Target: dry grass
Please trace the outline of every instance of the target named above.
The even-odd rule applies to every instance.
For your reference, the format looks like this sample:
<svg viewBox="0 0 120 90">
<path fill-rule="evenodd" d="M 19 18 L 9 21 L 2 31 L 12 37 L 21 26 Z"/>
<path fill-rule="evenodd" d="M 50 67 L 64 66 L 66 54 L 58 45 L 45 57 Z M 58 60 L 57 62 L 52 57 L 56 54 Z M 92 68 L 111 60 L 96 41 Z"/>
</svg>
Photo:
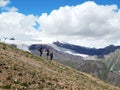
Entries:
<svg viewBox="0 0 120 90">
<path fill-rule="evenodd" d="M 3 89 L 8 89 L 15 90 L 13 89 L 24 90 L 120 90 L 120 88 L 107 84 L 103 82 L 98 79 L 94 78 L 93 77 L 89 75 L 75 70 L 71 68 L 58 63 L 53 61 L 48 60 L 44 58 L 35 56 L 32 54 L 28 52 L 23 51 L 7 45 L 5 44 L 0 44 L 0 88 Z"/>
</svg>

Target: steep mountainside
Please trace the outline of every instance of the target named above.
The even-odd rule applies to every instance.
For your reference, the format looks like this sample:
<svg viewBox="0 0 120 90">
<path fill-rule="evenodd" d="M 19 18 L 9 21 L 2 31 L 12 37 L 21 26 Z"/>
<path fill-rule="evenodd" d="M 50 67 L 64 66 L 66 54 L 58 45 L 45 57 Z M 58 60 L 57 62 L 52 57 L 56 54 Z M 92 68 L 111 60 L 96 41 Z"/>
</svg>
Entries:
<svg viewBox="0 0 120 90">
<path fill-rule="evenodd" d="M 104 58 L 103 62 L 105 63 L 110 70 L 116 73 L 120 74 L 120 49 L 116 50 L 116 51 L 109 54 L 110 55 L 105 55 Z"/>
<path fill-rule="evenodd" d="M 103 82 L 98 79 L 96 79 L 91 76 L 81 72 L 75 70 L 71 68 L 55 62 L 53 61 L 48 60 L 44 58 L 35 56 L 34 55 L 29 53 L 15 48 L 7 45 L 5 44 L 1 44 L 0 42 L 0 88 L 3 89 L 7 89 L 16 90 L 14 89 L 23 90 L 27 89 L 32 90 L 72 90 L 120 90 L 120 88 L 107 84 Z"/>
<path fill-rule="evenodd" d="M 107 67 L 110 63 L 105 63 L 107 64 L 103 63 L 106 62 L 104 60 L 100 61 L 96 60 L 97 61 L 93 60 L 81 60 L 83 61 L 78 61 L 74 62 L 76 61 L 66 62 L 65 64 L 74 68 L 80 71 L 93 75 L 95 77 L 99 78 L 104 81 L 112 84 L 118 86 L 120 86 L 120 74 L 117 73 L 119 72 L 117 72 L 113 70 L 113 71 L 109 69 L 111 68 Z M 117 68 L 120 66 L 114 66 L 114 69 L 116 67 Z"/>
<path fill-rule="evenodd" d="M 105 55 L 104 56 L 104 57 L 96 59 L 97 60 L 80 60 L 78 61 L 74 60 L 70 62 L 66 62 L 65 64 L 70 66 L 80 71 L 82 71 L 93 75 L 94 76 L 99 78 L 114 85 L 120 86 L 120 49 L 117 49 L 116 51 L 109 53 L 111 54 Z"/>
<path fill-rule="evenodd" d="M 107 75 L 109 71 L 105 64 L 99 61 L 95 61 L 89 60 L 84 61 L 82 60 L 81 62 L 73 63 L 72 64 L 73 67 L 80 71 L 82 71 L 90 74 L 94 76 L 95 77 L 97 77 L 105 81 L 107 80 Z"/>
<path fill-rule="evenodd" d="M 108 81 L 111 82 L 112 82 L 116 85 L 120 86 L 120 49 L 116 50 L 116 51 L 109 54 L 110 55 L 105 55 L 102 61 L 102 63 L 103 61 L 109 70 L 110 72 L 108 75 L 108 79 L 109 77 Z"/>
</svg>

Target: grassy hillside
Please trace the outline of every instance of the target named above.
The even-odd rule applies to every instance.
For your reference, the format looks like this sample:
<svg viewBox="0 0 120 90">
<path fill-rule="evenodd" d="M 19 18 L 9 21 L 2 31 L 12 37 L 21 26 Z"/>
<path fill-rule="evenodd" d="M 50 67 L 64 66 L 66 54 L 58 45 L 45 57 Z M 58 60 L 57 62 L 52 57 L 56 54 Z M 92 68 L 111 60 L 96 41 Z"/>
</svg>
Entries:
<svg viewBox="0 0 120 90">
<path fill-rule="evenodd" d="M 17 89 L 22 90 L 60 90 L 120 90 L 120 88 L 107 84 L 103 82 L 98 79 L 94 78 L 91 76 L 81 72 L 75 70 L 71 68 L 58 63 L 53 61 L 48 60 L 44 58 L 35 56 L 32 54 L 28 52 L 23 51 L 7 45 L 5 44 L 1 44 L 0 42 L 0 88 L 3 89 L 9 89 L 13 90 Z"/>
</svg>

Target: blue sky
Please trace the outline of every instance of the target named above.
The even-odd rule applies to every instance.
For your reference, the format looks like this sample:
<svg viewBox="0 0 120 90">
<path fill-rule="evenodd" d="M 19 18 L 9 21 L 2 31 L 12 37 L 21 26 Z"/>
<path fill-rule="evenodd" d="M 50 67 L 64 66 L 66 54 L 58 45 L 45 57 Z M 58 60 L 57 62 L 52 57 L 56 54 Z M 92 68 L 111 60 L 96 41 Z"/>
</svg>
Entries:
<svg viewBox="0 0 120 90">
<path fill-rule="evenodd" d="M 0 38 L 8 37 L 9 38 L 13 37 L 18 40 L 38 40 L 44 42 L 50 43 L 54 41 L 62 41 L 66 42 L 83 46 L 92 47 L 104 47 L 111 44 L 120 45 L 120 34 L 119 36 L 120 30 L 120 1 L 116 0 L 89 0 L 91 1 L 85 0 L 28 0 L 0 0 Z"/>
<path fill-rule="evenodd" d="M 120 6 L 120 1 L 118 0 L 29 0 L 31 1 L 25 0 L 11 0 L 11 2 L 10 6 L 13 6 L 19 9 L 19 12 L 23 13 L 29 15 L 27 14 L 41 15 L 41 13 L 47 13 L 49 14 L 52 10 L 57 9 L 60 7 L 68 5 L 71 6 L 73 6 L 81 4 L 87 1 L 93 1 L 97 3 L 97 4 L 108 5 L 114 4 L 118 5 L 119 8 Z"/>
</svg>

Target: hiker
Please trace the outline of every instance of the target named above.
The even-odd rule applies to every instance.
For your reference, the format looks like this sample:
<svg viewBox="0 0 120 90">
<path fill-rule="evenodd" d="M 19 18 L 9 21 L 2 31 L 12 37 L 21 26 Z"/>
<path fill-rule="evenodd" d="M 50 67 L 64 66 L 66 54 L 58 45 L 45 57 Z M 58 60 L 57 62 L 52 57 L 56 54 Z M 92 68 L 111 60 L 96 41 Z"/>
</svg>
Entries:
<svg viewBox="0 0 120 90">
<path fill-rule="evenodd" d="M 53 58 L 53 52 L 51 52 L 50 55 L 50 60 L 54 59 Z"/>
<path fill-rule="evenodd" d="M 43 52 L 43 50 L 42 46 L 38 49 L 40 53 L 40 56 L 42 56 Z"/>
<path fill-rule="evenodd" d="M 48 59 L 49 53 L 49 49 L 47 47 L 46 51 L 46 55 Z"/>
</svg>

